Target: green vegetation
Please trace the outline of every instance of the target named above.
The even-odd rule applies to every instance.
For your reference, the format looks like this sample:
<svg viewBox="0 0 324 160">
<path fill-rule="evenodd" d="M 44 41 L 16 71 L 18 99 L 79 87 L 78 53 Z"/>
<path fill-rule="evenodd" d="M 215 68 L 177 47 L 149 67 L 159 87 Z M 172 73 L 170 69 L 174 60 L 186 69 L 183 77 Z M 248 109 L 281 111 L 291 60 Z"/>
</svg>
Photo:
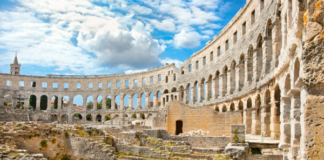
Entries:
<svg viewBox="0 0 324 160">
<path fill-rule="evenodd" d="M 237 134 L 237 127 L 234 131 L 234 135 L 232 139 L 232 142 L 237 143 L 239 143 L 240 142 L 238 137 Z"/>
<path fill-rule="evenodd" d="M 128 156 L 132 156 L 132 153 L 130 152 L 127 153 Z"/>
<path fill-rule="evenodd" d="M 125 156 L 125 154 L 121 151 L 117 153 L 119 154 L 117 155 L 118 157 L 123 156 Z"/>
<path fill-rule="evenodd" d="M 91 101 L 87 103 L 86 109 L 93 109 L 93 102 Z"/>
<path fill-rule="evenodd" d="M 105 117 L 106 121 L 110 120 L 110 115 L 106 115 Z"/>
<path fill-rule="evenodd" d="M 54 109 L 56 109 L 58 108 L 58 97 L 55 96 L 54 105 L 53 103 Z"/>
<path fill-rule="evenodd" d="M 67 139 L 69 137 L 69 133 L 67 132 L 64 133 L 64 134 Z"/>
<path fill-rule="evenodd" d="M 47 146 L 47 141 L 46 140 L 42 140 L 40 143 L 40 144 L 42 148 L 46 148 Z"/>
<path fill-rule="evenodd" d="M 54 138 L 51 140 L 52 144 L 55 144 L 56 143 L 56 139 Z"/>
<path fill-rule="evenodd" d="M 66 155 L 62 155 L 64 156 L 60 159 L 63 160 L 70 160 L 70 158 Z"/>
<path fill-rule="evenodd" d="M 40 105 L 40 109 L 42 110 L 46 110 L 47 108 L 47 98 L 48 100 L 47 96 L 43 96 L 45 95 L 41 96 L 41 100 L 40 103 L 41 101 Z"/>
<path fill-rule="evenodd" d="M 136 117 L 137 119 L 136 114 L 134 114 L 133 117 L 134 118 L 136 119 Z"/>
</svg>

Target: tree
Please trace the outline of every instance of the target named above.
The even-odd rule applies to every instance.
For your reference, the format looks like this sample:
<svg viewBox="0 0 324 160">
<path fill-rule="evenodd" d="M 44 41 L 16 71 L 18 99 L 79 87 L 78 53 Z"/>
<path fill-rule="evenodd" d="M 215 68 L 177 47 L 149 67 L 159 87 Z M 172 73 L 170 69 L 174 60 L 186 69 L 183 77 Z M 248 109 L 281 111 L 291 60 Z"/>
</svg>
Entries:
<svg viewBox="0 0 324 160">
<path fill-rule="evenodd" d="M 41 100 L 40 107 L 41 110 L 46 110 L 47 108 L 47 96 L 41 96 Z"/>
<path fill-rule="evenodd" d="M 57 109 L 58 107 L 58 98 L 55 96 L 54 104 L 53 105 L 54 109 Z"/>
<path fill-rule="evenodd" d="M 106 107 L 107 109 L 111 109 L 111 98 L 107 98 L 106 101 Z M 115 102 L 115 109 L 117 109 L 117 104 Z"/>
<path fill-rule="evenodd" d="M 137 117 L 135 113 L 133 116 L 133 118 L 135 118 L 136 120 Z"/>
<path fill-rule="evenodd" d="M 145 115 L 143 113 L 142 115 L 142 119 L 145 119 Z"/>
<path fill-rule="evenodd" d="M 97 101 L 97 109 L 102 109 L 102 100 L 98 103 Z"/>
<path fill-rule="evenodd" d="M 105 117 L 106 121 L 110 120 L 110 115 L 106 115 L 106 117 L 105 115 L 106 119 Z"/>
<path fill-rule="evenodd" d="M 91 101 L 87 103 L 86 109 L 93 109 L 93 102 Z"/>
<path fill-rule="evenodd" d="M 29 105 L 33 107 L 33 110 L 35 110 L 36 106 L 36 96 L 32 95 L 30 97 Z"/>
</svg>

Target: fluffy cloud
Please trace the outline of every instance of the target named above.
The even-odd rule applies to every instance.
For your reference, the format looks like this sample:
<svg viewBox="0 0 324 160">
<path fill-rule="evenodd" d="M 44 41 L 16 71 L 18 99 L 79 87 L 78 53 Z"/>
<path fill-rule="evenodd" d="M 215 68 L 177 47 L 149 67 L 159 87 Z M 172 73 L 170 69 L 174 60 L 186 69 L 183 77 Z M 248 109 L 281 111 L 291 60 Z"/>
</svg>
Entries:
<svg viewBox="0 0 324 160">
<path fill-rule="evenodd" d="M 134 5 L 133 7 L 132 5 L 132 10 L 138 14 L 143 14 L 144 15 L 152 13 L 152 9 L 142 6 L 138 5 Z"/>
<path fill-rule="evenodd" d="M 171 59 L 167 57 L 164 59 L 160 61 L 164 64 L 166 63 L 170 64 L 175 63 L 175 66 L 178 68 L 180 68 L 180 64 L 184 62 L 175 59 Z"/>
<path fill-rule="evenodd" d="M 191 31 L 187 32 L 184 30 L 182 30 L 182 31 L 174 36 L 174 45 L 177 47 L 194 48 L 199 46 L 200 45 L 200 41 L 203 36 L 199 34 L 199 33 L 195 31 Z"/>
<path fill-rule="evenodd" d="M 176 28 L 175 23 L 174 25 L 174 20 L 172 19 L 166 19 L 160 22 L 158 20 L 154 19 L 152 19 L 151 22 L 156 28 L 163 31 L 167 31 L 171 32 L 175 30 Z"/>
<path fill-rule="evenodd" d="M 212 30 L 205 30 L 201 32 L 205 34 L 208 35 L 214 35 L 214 31 Z"/>
</svg>

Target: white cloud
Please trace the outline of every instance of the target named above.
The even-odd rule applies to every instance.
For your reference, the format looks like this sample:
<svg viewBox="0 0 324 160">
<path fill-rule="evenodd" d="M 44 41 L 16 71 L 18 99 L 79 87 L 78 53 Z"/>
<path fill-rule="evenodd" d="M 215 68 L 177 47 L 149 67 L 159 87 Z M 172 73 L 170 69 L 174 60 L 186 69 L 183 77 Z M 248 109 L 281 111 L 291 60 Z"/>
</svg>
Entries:
<svg viewBox="0 0 324 160">
<path fill-rule="evenodd" d="M 198 32 L 194 31 L 191 31 L 187 32 L 183 30 L 182 31 L 174 36 L 174 44 L 176 47 L 193 48 L 198 47 L 200 45 L 200 41 L 203 36 L 201 36 Z"/>
<path fill-rule="evenodd" d="M 145 72 L 149 70 L 147 69 L 144 69 L 140 70 L 129 70 L 125 71 L 125 74 L 131 74 Z"/>
<path fill-rule="evenodd" d="M 164 31 L 168 31 L 170 32 L 175 31 L 176 25 L 175 27 L 174 20 L 170 18 L 168 19 L 166 19 L 160 22 L 158 20 L 154 19 L 151 20 L 151 23 L 158 29 Z"/>
<path fill-rule="evenodd" d="M 131 9 L 138 14 L 140 14 L 144 15 L 152 13 L 152 9 L 142 6 L 138 5 L 133 5 Z"/>
<path fill-rule="evenodd" d="M 208 35 L 214 35 L 214 31 L 212 30 L 205 30 L 201 32 Z"/>
<path fill-rule="evenodd" d="M 160 61 L 164 64 L 166 63 L 170 64 L 175 63 L 175 66 L 178 68 L 180 68 L 181 63 L 182 63 L 184 62 L 174 59 L 172 59 L 167 57 L 164 59 Z"/>
</svg>

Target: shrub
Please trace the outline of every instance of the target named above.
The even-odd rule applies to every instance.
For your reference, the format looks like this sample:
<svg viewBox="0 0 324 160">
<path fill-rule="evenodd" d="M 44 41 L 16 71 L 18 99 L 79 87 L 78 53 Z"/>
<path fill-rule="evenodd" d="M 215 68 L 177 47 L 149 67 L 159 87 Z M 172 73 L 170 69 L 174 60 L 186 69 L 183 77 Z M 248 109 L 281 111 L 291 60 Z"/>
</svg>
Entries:
<svg viewBox="0 0 324 160">
<path fill-rule="evenodd" d="M 242 143 L 246 143 L 245 140 L 242 140 L 241 144 Z"/>
<path fill-rule="evenodd" d="M 92 130 L 88 130 L 87 132 L 89 136 L 92 136 L 92 132 L 94 132 Z"/>
<path fill-rule="evenodd" d="M 128 152 L 127 155 L 130 156 L 133 154 L 130 152 Z"/>
<path fill-rule="evenodd" d="M 70 160 L 70 158 L 66 155 L 62 155 L 64 156 L 60 159 L 63 160 Z"/>
<path fill-rule="evenodd" d="M 64 134 L 67 139 L 69 137 L 69 133 L 67 132 L 64 133 Z"/>
<path fill-rule="evenodd" d="M 40 143 L 40 144 L 42 148 L 46 148 L 47 146 L 47 141 L 46 140 L 42 140 Z"/>
<path fill-rule="evenodd" d="M 119 157 L 120 156 L 124 156 L 125 154 L 121 151 L 120 151 L 117 156 Z"/>
<path fill-rule="evenodd" d="M 7 103 L 7 106 L 12 106 L 12 103 Z"/>
<path fill-rule="evenodd" d="M 239 139 L 237 135 L 237 127 L 234 132 L 234 137 L 233 135 L 232 141 L 235 143 L 239 143 Z"/>
</svg>

